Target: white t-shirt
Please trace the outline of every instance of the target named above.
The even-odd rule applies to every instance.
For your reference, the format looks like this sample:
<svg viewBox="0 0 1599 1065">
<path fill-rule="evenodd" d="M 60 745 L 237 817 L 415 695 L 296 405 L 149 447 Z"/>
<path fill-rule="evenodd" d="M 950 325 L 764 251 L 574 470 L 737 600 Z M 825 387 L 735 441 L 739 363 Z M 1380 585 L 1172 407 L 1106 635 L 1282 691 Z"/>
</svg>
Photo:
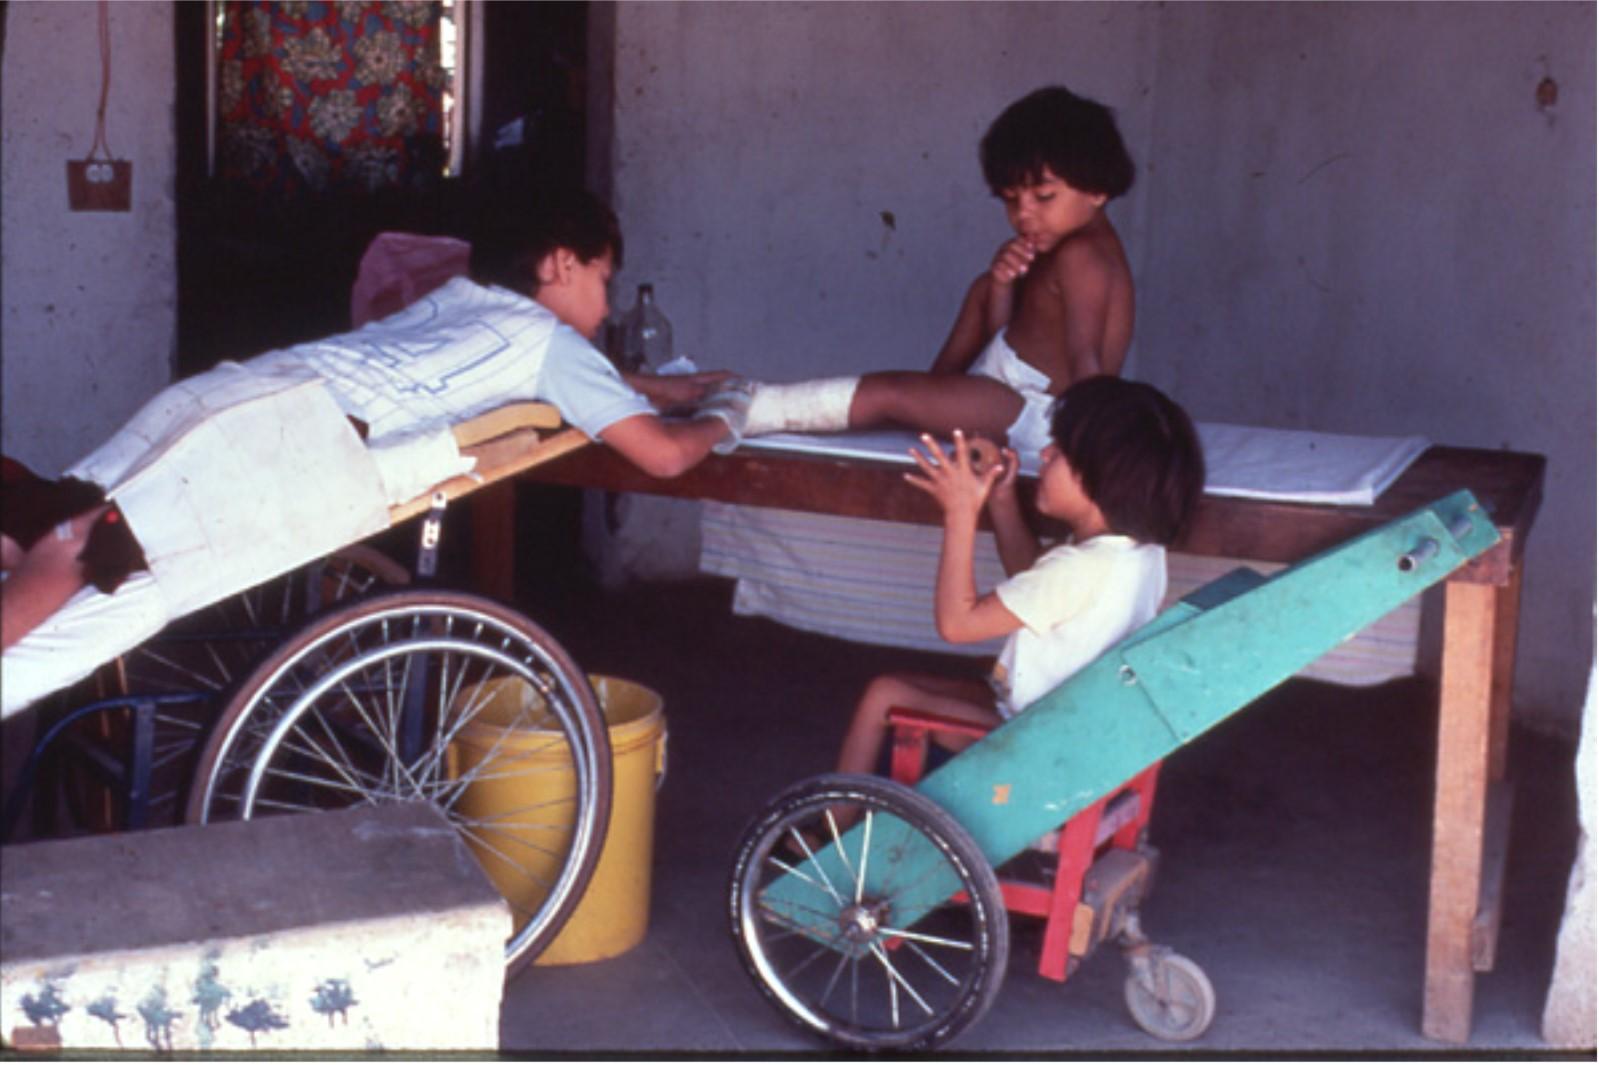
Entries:
<svg viewBox="0 0 1599 1065">
<path fill-rule="evenodd" d="M 591 437 L 625 417 L 654 411 L 647 399 L 626 384 L 609 361 L 585 339 L 535 300 L 499 287 L 481 285 L 459 276 L 397 313 L 350 332 L 261 355 L 249 363 L 254 371 L 299 375 L 308 371 L 323 380 L 343 411 L 368 423 L 370 446 L 382 446 L 388 438 L 440 431 L 509 402 L 544 399 L 559 408 L 565 419 Z"/>
<path fill-rule="evenodd" d="M 1125 536 L 1106 534 L 1079 544 L 1060 545 L 1046 552 L 1030 568 L 1009 578 L 994 590 L 999 599 L 1024 625 L 1007 639 L 994 666 L 994 682 L 1000 715 L 1009 718 L 1046 694 L 1127 635 L 1154 617 L 1165 595 L 1167 582 L 1165 549 L 1157 545 L 1143 544 Z"/>
<path fill-rule="evenodd" d="M 654 410 L 588 341 L 531 298 L 457 277 L 401 311 L 355 331 L 219 366 L 164 388 L 107 441 L 68 472 L 102 486 L 117 501 L 146 555 L 153 579 L 134 576 L 111 598 L 88 587 L 4 654 L 3 715 L 76 680 L 159 630 L 165 622 L 387 527 L 389 507 L 469 468 L 450 433 L 453 424 L 515 400 L 546 400 L 591 438 L 621 419 Z M 354 415 L 370 427 L 364 446 L 344 416 Z"/>
</svg>

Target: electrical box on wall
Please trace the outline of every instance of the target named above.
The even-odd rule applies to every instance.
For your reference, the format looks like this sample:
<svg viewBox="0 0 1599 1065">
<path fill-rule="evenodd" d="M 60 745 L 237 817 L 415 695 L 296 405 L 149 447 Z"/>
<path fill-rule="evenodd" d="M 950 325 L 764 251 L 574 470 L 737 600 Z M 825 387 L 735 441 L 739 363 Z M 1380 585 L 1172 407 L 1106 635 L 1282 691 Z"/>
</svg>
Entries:
<svg viewBox="0 0 1599 1065">
<path fill-rule="evenodd" d="M 131 160 L 90 159 L 67 161 L 67 180 L 70 209 L 74 211 L 129 211 L 131 206 Z"/>
</svg>

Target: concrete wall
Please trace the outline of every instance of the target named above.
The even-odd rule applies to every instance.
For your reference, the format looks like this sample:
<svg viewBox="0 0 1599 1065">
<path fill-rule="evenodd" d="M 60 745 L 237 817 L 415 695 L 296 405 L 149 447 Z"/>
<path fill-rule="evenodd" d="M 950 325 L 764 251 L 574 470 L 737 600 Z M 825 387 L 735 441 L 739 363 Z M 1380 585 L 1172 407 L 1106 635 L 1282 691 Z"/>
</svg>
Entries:
<svg viewBox="0 0 1599 1065">
<path fill-rule="evenodd" d="M 94 446 L 170 378 L 175 345 L 176 241 L 173 177 L 175 169 L 173 15 L 168 4 L 111 4 L 109 18 L 113 62 L 105 128 L 112 154 L 133 163 L 132 210 L 123 213 L 69 212 L 64 163 L 90 153 L 101 84 L 96 5 L 21 0 L 6 5 L 3 65 L 0 74 L 0 225 L 3 229 L 0 281 L 3 308 L 0 449 L 51 476 Z"/>
<path fill-rule="evenodd" d="M 1544 503 L 1529 543 L 1517 683 L 1519 706 L 1575 729 L 1593 656 L 1595 413 L 1594 8 L 1571 4 L 1177 5 L 1163 9 L 1156 117 L 1148 159 L 1152 223 L 1140 263 L 1142 369 L 1208 419 L 1377 434 L 1419 433 L 1438 443 L 1541 452 L 1549 457 Z M 1541 109 L 1535 91 L 1546 76 L 1558 85 L 1558 103 Z"/>
<path fill-rule="evenodd" d="M 1544 507 L 1531 539 L 1517 689 L 1518 708 L 1575 729 L 1594 645 L 1594 11 L 1590 5 L 1014 4 L 625 4 L 615 12 L 613 190 L 630 242 L 616 302 L 628 306 L 633 282 L 651 280 L 685 350 L 701 362 L 771 379 L 927 364 L 951 323 L 960 295 L 1008 232 L 977 171 L 976 144 L 988 121 L 1015 96 L 1055 81 L 1113 104 L 1142 175 L 1132 194 L 1110 208 L 1131 253 L 1141 303 L 1131 373 L 1171 389 L 1200 419 L 1387 435 L 1421 433 L 1440 443 L 1545 452 L 1551 460 Z M 639 573 L 692 565 L 692 519 L 672 505 L 637 499 L 614 554 Z M 1540 105 L 1536 89 L 1547 76 L 1559 91 L 1554 105 Z"/>
<path fill-rule="evenodd" d="M 617 303 L 628 305 L 632 283 L 652 280 L 684 349 L 704 362 L 774 379 L 927 363 L 950 324 L 961 292 L 1007 233 L 976 167 L 976 139 L 1006 102 L 1056 80 L 1115 105 L 1142 175 L 1131 195 L 1111 206 L 1140 282 L 1139 330 L 1130 371 L 1173 390 L 1201 419 L 1384 434 L 1420 432 L 1439 442 L 1540 451 L 1551 457 L 1544 509 L 1531 539 L 1517 695 L 1522 710 L 1574 725 L 1594 647 L 1594 8 L 1584 4 L 623 4 L 596 22 L 614 26 L 613 138 L 601 151 L 630 240 Z M 113 77 L 107 123 L 113 152 L 134 162 L 134 210 L 121 215 L 68 212 L 63 164 L 88 152 L 99 85 L 94 5 L 21 0 L 8 5 L 0 104 L 4 371 L 0 447 L 51 473 L 84 452 L 169 378 L 174 339 L 173 70 L 171 7 L 112 4 Z M 628 573 L 670 573 L 693 569 L 694 515 L 682 508 L 628 524 L 616 555 Z M 1545 77 L 1559 90 L 1552 107 L 1535 95 Z"/>
</svg>

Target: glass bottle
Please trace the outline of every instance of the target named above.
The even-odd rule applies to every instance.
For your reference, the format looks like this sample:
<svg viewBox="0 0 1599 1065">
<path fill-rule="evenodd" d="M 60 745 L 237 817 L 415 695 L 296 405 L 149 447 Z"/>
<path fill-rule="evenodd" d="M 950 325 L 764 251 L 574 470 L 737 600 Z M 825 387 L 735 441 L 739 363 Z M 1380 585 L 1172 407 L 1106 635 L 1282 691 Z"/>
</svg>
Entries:
<svg viewBox="0 0 1599 1065">
<path fill-rule="evenodd" d="M 671 360 L 673 353 L 672 327 L 668 319 L 655 303 L 652 284 L 639 284 L 636 303 L 623 320 L 622 357 L 622 368 L 633 371 L 658 368 Z"/>
</svg>

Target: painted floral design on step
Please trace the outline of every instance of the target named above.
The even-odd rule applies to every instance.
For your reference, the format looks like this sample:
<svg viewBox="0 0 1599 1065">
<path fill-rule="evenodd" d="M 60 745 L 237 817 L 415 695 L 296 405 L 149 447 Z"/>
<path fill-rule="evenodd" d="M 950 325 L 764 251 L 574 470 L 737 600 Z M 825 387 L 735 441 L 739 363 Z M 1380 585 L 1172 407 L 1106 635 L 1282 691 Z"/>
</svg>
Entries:
<svg viewBox="0 0 1599 1065">
<path fill-rule="evenodd" d="M 59 985 L 52 981 L 44 984 L 38 996 L 24 993 L 19 1003 L 33 1026 L 53 1025 L 72 1008 L 61 996 Z"/>
<path fill-rule="evenodd" d="M 173 1046 L 172 1030 L 174 1022 L 183 1015 L 169 1006 L 166 991 L 163 986 L 156 986 L 135 1007 L 145 1023 L 145 1038 L 154 1050 L 171 1050 Z"/>
<path fill-rule="evenodd" d="M 220 1010 L 232 996 L 232 992 L 219 981 L 219 969 L 214 963 L 208 962 L 203 965 L 195 982 L 191 1001 L 199 1007 L 199 1024 L 213 1032 L 221 1027 Z"/>
<path fill-rule="evenodd" d="M 245 1006 L 229 1012 L 226 1017 L 229 1022 L 249 1033 L 252 1048 L 257 1047 L 257 1033 L 288 1027 L 288 1021 L 276 1011 L 272 1004 L 258 997 Z"/>
<path fill-rule="evenodd" d="M 130 1016 L 118 1010 L 115 997 L 107 993 L 86 1007 L 88 1014 L 106 1023 L 111 1027 L 117 1045 L 120 1049 L 123 1045 L 120 1033 L 120 1021 Z"/>
<path fill-rule="evenodd" d="M 310 1002 L 312 1009 L 326 1016 L 330 1027 L 334 1026 L 335 1015 L 347 1025 L 349 1007 L 359 1004 L 348 981 L 341 979 L 331 979 L 324 981 L 318 985 Z"/>
</svg>

